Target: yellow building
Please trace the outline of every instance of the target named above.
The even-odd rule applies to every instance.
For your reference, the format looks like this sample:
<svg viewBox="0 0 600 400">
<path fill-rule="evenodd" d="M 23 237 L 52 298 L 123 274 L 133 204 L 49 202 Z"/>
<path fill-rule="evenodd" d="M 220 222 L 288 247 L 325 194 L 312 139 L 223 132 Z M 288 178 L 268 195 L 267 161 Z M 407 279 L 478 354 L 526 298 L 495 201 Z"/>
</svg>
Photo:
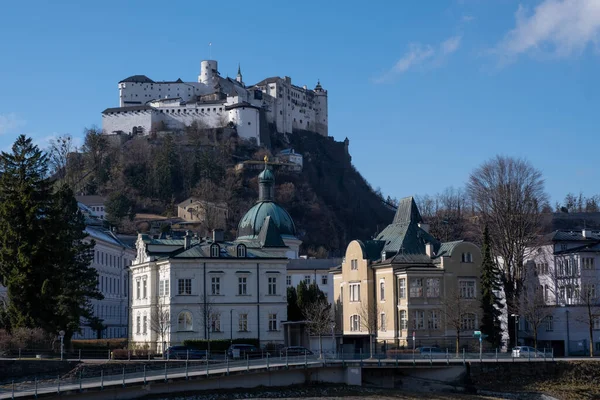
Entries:
<svg viewBox="0 0 600 400">
<path fill-rule="evenodd" d="M 438 346 L 453 351 L 470 343 L 474 346 L 473 332 L 480 329 L 480 298 L 481 252 L 476 245 L 462 241 L 442 243 L 429 234 L 428 227 L 423 221 L 413 198 L 409 197 L 401 200 L 393 221 L 375 239 L 366 241 L 353 240 L 348 246 L 342 266 L 333 272 L 338 329 L 343 331 L 343 351 L 368 351 L 370 341 L 377 344 L 374 350 L 378 352 L 396 347 Z"/>
</svg>

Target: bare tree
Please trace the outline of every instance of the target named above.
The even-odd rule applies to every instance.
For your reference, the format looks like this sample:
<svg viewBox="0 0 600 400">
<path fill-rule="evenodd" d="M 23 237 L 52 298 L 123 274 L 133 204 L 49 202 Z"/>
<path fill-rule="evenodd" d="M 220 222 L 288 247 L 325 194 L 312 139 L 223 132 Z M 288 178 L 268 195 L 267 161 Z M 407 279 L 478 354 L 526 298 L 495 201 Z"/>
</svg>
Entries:
<svg viewBox="0 0 600 400">
<path fill-rule="evenodd" d="M 450 187 L 441 192 L 433 196 L 426 195 L 418 198 L 419 208 L 424 219 L 430 226 L 430 231 L 433 236 L 444 242 L 463 239 L 468 231 L 468 213 L 470 209 L 468 199 L 463 190 Z"/>
<path fill-rule="evenodd" d="M 541 209 L 547 202 L 547 196 L 544 190 L 544 182 L 541 172 L 533 167 L 527 160 L 498 156 L 484 163 L 472 172 L 467 186 L 467 190 L 476 211 L 480 214 L 482 222 L 488 226 L 494 255 L 500 262 L 501 278 L 506 300 L 508 316 L 518 311 L 519 293 L 522 287 L 525 252 L 536 239 L 541 223 Z M 509 329 L 512 343 L 516 342 L 513 331 Z"/>
<path fill-rule="evenodd" d="M 48 151 L 50 164 L 52 173 L 60 180 L 64 180 L 67 176 L 67 170 L 69 154 L 76 150 L 73 144 L 72 137 L 69 134 L 60 136 L 50 140 Z"/>
<path fill-rule="evenodd" d="M 205 338 L 208 342 L 207 347 L 208 352 L 210 353 L 210 347 L 211 333 L 216 332 L 221 330 L 220 325 L 220 315 L 215 307 L 214 303 L 208 293 L 201 293 L 199 297 L 202 301 L 200 304 L 200 313 L 203 321 L 205 333 Z M 218 322 L 213 318 L 218 317 Z"/>
<path fill-rule="evenodd" d="M 440 310 L 444 318 L 446 329 L 452 329 L 455 333 L 455 347 L 456 355 L 459 356 L 460 346 L 461 332 L 468 331 L 472 332 L 478 329 L 477 318 L 480 307 L 480 303 L 474 298 L 467 298 L 465 294 L 456 289 L 449 289 L 441 300 Z"/>
<path fill-rule="evenodd" d="M 311 335 L 319 337 L 319 347 L 321 358 L 323 354 L 323 347 L 322 336 L 330 334 L 333 330 L 334 323 L 335 320 L 333 312 L 333 307 L 326 300 L 322 299 L 315 302 L 310 302 L 303 307 L 302 312 L 306 319 L 309 333 Z"/>
<path fill-rule="evenodd" d="M 166 304 L 164 296 L 158 296 L 155 301 L 155 306 L 152 311 L 150 318 L 150 330 L 156 333 L 158 338 L 159 343 L 163 344 L 165 343 L 171 329 L 170 308 L 168 304 Z M 163 347 L 163 351 L 167 350 Z"/>
<path fill-rule="evenodd" d="M 575 320 L 587 326 L 588 330 L 589 348 L 590 357 L 594 357 L 594 347 L 593 332 L 594 328 L 600 325 L 600 300 L 598 294 L 598 290 L 600 290 L 600 283 L 596 277 L 593 278 L 585 279 L 585 283 L 583 283 L 581 288 L 575 288 L 576 301 L 580 308 L 579 312 L 576 313 Z"/>
<path fill-rule="evenodd" d="M 534 347 L 537 351 L 538 334 L 539 328 L 548 321 L 548 318 L 552 317 L 553 309 L 549 307 L 545 299 L 544 286 L 539 284 L 539 280 L 534 277 L 538 274 L 529 274 L 520 293 L 518 304 L 518 315 L 525 319 L 532 332 L 534 340 Z M 531 263 L 528 263 L 527 268 L 529 273 Z"/>
<path fill-rule="evenodd" d="M 369 302 L 363 301 L 359 307 L 358 311 L 358 315 L 360 319 L 360 324 L 361 328 L 367 331 L 369 335 L 369 339 L 370 347 L 369 351 L 370 353 L 370 358 L 373 358 L 374 348 L 374 339 L 381 327 L 381 322 L 379 318 L 381 312 L 381 308 L 377 302 Z"/>
</svg>

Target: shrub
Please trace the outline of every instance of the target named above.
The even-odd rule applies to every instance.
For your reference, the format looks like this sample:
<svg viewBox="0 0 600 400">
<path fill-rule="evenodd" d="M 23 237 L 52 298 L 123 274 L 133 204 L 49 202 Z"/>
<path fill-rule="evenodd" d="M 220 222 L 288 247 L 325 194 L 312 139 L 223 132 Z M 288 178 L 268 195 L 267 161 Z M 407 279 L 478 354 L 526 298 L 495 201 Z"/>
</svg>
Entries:
<svg viewBox="0 0 600 400">
<path fill-rule="evenodd" d="M 40 328 L 17 328 L 13 330 L 12 334 L 5 330 L 0 330 L 0 351 L 12 350 L 21 348 L 22 349 L 48 349 L 50 348 L 55 337 L 47 333 Z"/>
<path fill-rule="evenodd" d="M 107 350 L 122 349 L 127 348 L 128 343 L 127 339 L 100 339 L 98 340 L 72 340 L 72 346 L 74 350 Z"/>
<path fill-rule="evenodd" d="M 249 344 L 260 348 L 260 341 L 255 338 L 242 338 L 238 339 L 234 339 L 233 341 L 227 340 L 210 340 L 210 351 L 225 351 L 229 349 L 230 344 Z M 185 346 L 199 350 L 208 350 L 208 340 L 202 339 L 194 339 L 190 340 L 186 340 L 182 343 Z"/>
</svg>

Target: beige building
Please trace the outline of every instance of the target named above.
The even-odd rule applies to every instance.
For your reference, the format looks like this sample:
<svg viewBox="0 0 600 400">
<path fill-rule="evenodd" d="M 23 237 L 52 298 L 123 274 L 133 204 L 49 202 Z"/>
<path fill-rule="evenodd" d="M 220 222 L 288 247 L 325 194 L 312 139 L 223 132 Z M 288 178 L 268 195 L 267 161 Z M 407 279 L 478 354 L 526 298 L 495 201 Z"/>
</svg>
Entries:
<svg viewBox="0 0 600 400">
<path fill-rule="evenodd" d="M 228 215 L 228 209 L 226 203 L 215 203 L 206 201 L 191 197 L 182 202 L 178 206 L 178 217 L 188 222 L 195 222 L 205 224 L 208 229 L 224 229 Z"/>
<path fill-rule="evenodd" d="M 458 335 L 460 347 L 474 343 L 473 332 L 480 329 L 480 296 L 481 252 L 476 245 L 462 241 L 442 243 L 429 234 L 427 225 L 422 223 L 422 219 L 413 198 L 409 197 L 401 200 L 394 220 L 375 239 L 366 241 L 355 240 L 348 245 L 342 267 L 333 272 L 334 297 L 336 302 L 336 317 L 339 330 L 343 331 L 343 351 L 368 351 L 371 334 L 377 351 L 404 346 L 413 347 L 438 345 L 443 348 L 455 349 Z"/>
</svg>

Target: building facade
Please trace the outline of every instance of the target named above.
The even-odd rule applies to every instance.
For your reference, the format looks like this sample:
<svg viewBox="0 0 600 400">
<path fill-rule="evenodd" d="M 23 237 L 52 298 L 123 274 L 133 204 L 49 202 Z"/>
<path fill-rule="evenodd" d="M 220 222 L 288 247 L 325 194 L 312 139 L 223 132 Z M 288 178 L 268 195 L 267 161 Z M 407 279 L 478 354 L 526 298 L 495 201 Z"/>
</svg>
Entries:
<svg viewBox="0 0 600 400">
<path fill-rule="evenodd" d="M 371 338 L 377 343 L 377 351 L 392 347 L 434 345 L 455 348 L 457 335 L 461 347 L 473 342 L 473 332 L 479 329 L 480 315 L 480 292 L 481 252 L 474 244 L 462 241 L 442 243 L 429 234 L 413 199 L 409 197 L 401 200 L 393 222 L 384 229 L 375 239 L 367 241 L 352 241 L 347 247 L 344 260 L 340 268 L 333 272 L 333 285 L 338 328 L 343 334 L 344 351 L 353 352 L 364 351 Z"/>
<path fill-rule="evenodd" d="M 544 321 L 537 329 L 538 348 L 553 348 L 556 355 L 589 355 L 590 331 L 591 325 L 593 346 L 600 353 L 600 231 L 584 229 L 582 230 L 559 230 L 545 237 L 542 245 L 529 249 L 526 260 L 526 288 L 539 294 L 542 304 L 536 306 L 541 310 L 532 310 L 546 316 Z M 517 326 L 519 342 L 529 345 L 534 345 L 534 328 L 532 321 L 528 321 L 525 315 L 521 315 Z M 592 314 L 591 321 L 589 315 L 590 310 Z"/>
<path fill-rule="evenodd" d="M 155 238 L 140 234 L 137 243 L 137 257 L 131 268 L 131 299 L 130 340 L 136 345 L 162 350 L 167 346 L 183 343 L 186 339 L 223 339 L 256 338 L 263 346 L 269 343 L 284 344 L 283 322 L 287 320 L 286 272 L 289 254 L 296 254 L 299 241 L 295 236 L 295 226 L 288 213 L 274 202 L 274 175 L 266 164 L 265 169 L 259 176 L 259 199 L 240 221 L 237 240 L 233 241 L 224 241 L 221 231 L 215 231 L 212 238 L 193 237 L 189 232 L 184 238 L 163 237 Z M 297 247 L 291 250 L 288 244 Z"/>
<path fill-rule="evenodd" d="M 287 269 L 286 286 L 296 288 L 302 281 L 308 285 L 315 283 L 320 290 L 325 294 L 330 304 L 334 303 L 333 278 L 330 271 L 341 264 L 342 258 L 320 259 L 313 259 L 299 258 L 288 261 Z"/>
<path fill-rule="evenodd" d="M 195 222 L 204 224 L 212 229 L 224 229 L 225 227 L 228 216 L 228 209 L 227 204 L 210 202 L 191 197 L 178 204 L 178 217 L 188 222 Z"/>
<path fill-rule="evenodd" d="M 101 196 L 93 195 L 83 195 L 79 196 L 75 196 L 77 201 L 82 204 L 83 204 L 87 207 L 92 211 L 94 215 L 103 220 L 106 219 L 105 202 L 105 198 Z"/>
<path fill-rule="evenodd" d="M 239 67 L 236 79 L 220 77 L 216 60 L 206 60 L 201 62 L 201 71 L 197 82 L 184 82 L 180 79 L 173 81 L 154 81 L 143 75 L 131 76 L 119 82 L 119 107 L 106 109 L 102 113 L 102 125 L 105 133 L 144 134 L 161 130 L 176 131 L 181 130 L 195 122 L 206 128 L 215 128 L 235 125 L 239 138 L 254 140 L 260 145 L 260 120 L 262 114 L 267 123 L 274 124 L 279 133 L 291 133 L 295 129 L 307 130 L 328 136 L 327 91 L 318 83 L 314 90 L 293 85 L 289 77 L 282 78 L 276 77 L 268 78 L 252 86 L 245 86 Z"/>
</svg>

